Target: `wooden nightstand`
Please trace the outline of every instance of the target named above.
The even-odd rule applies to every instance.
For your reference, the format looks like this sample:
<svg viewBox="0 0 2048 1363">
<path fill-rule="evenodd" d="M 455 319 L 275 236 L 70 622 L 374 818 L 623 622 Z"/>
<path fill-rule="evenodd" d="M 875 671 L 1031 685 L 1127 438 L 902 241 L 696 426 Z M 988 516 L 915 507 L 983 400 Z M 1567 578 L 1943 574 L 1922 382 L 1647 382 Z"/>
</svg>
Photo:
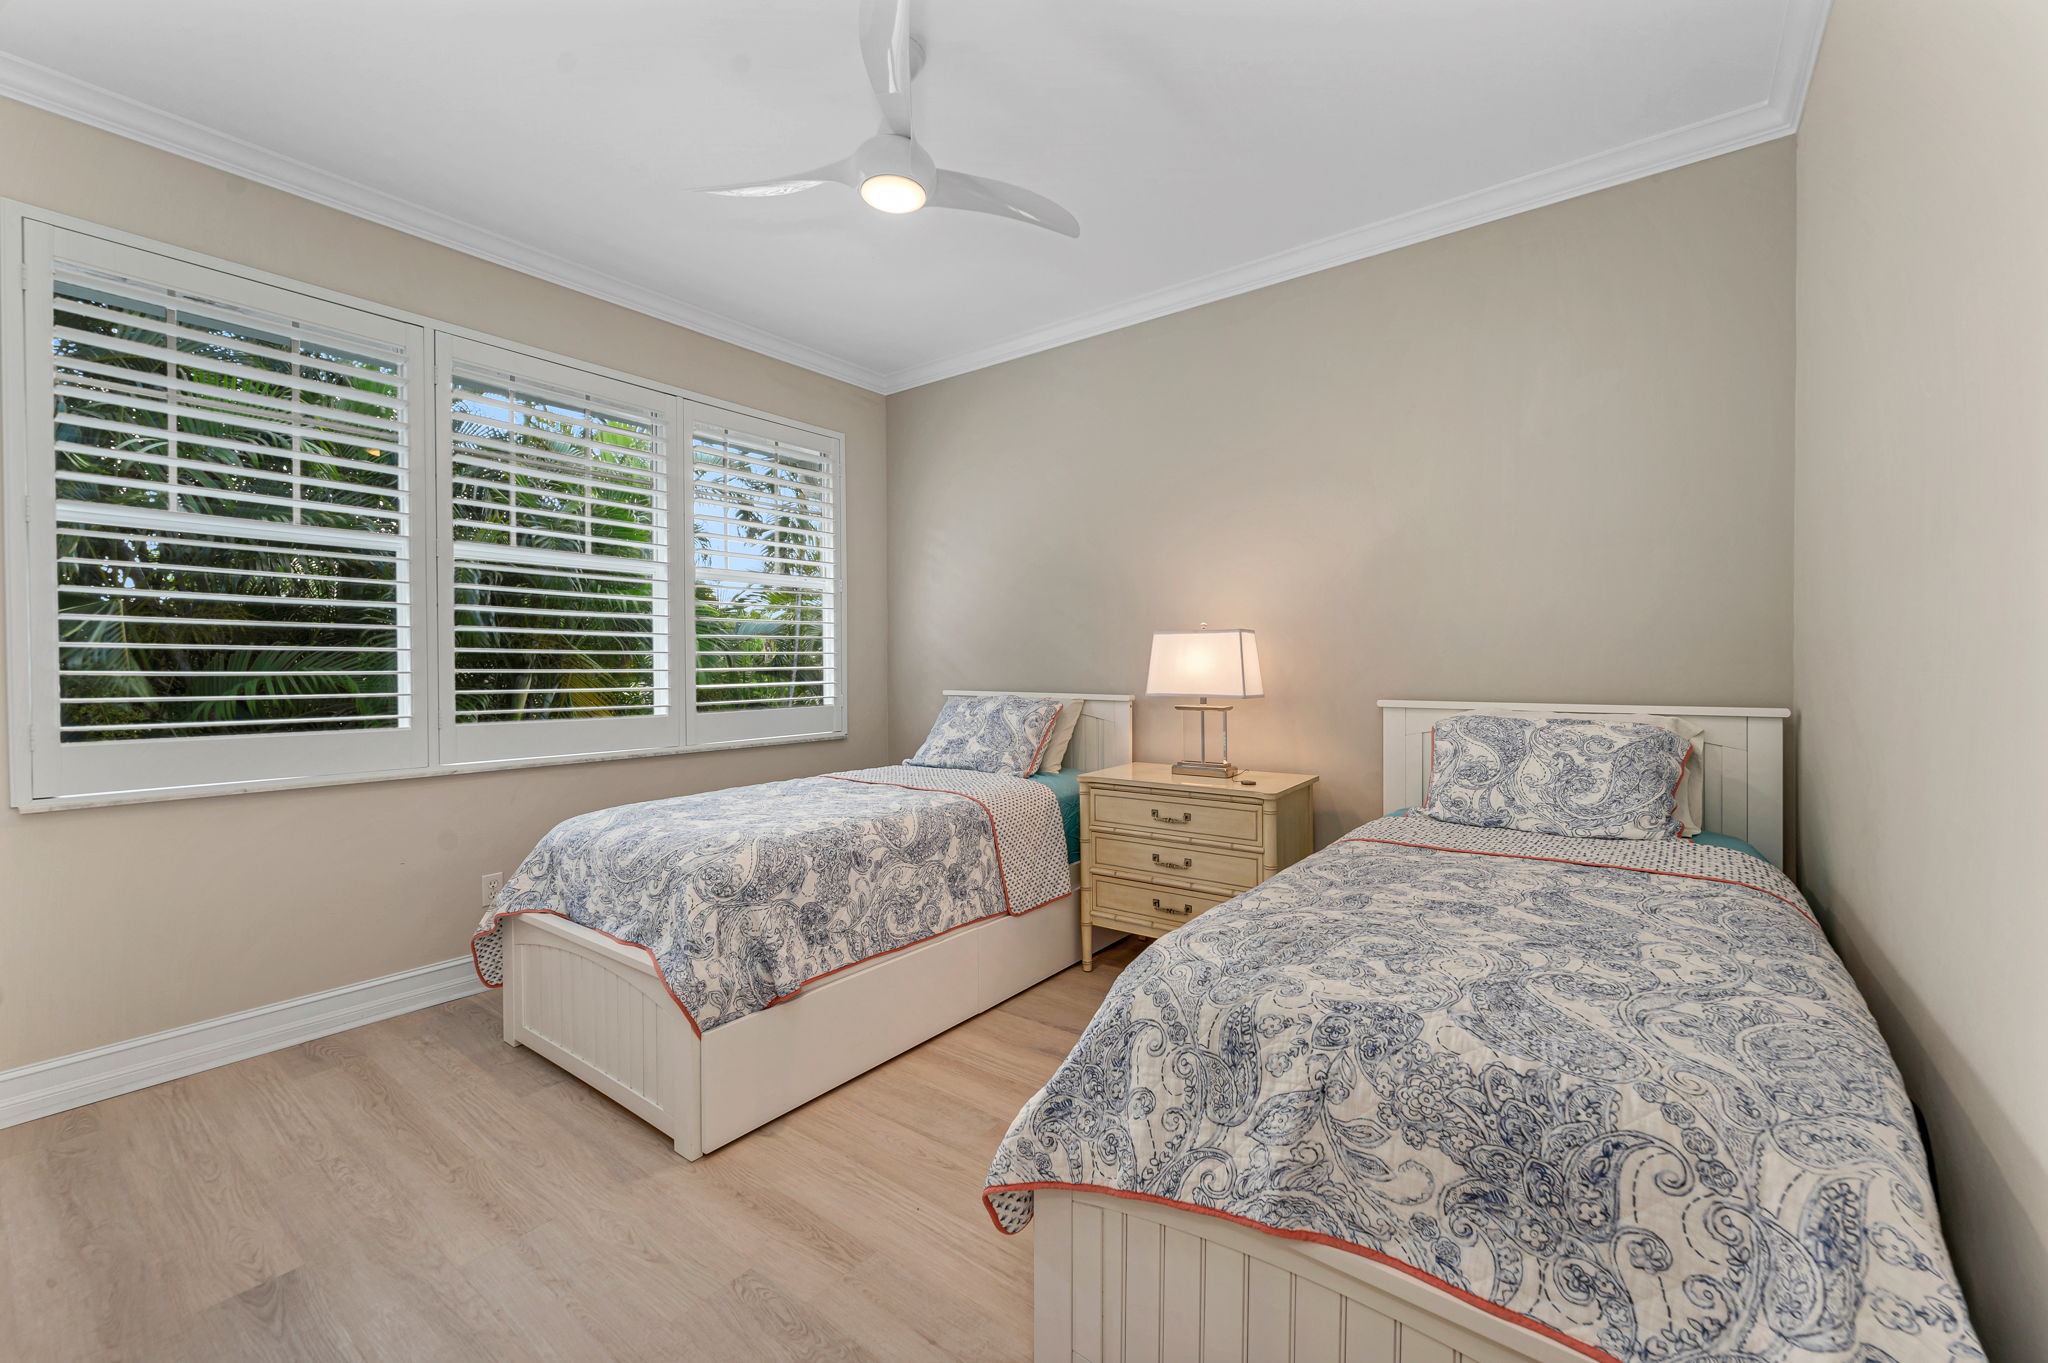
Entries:
<svg viewBox="0 0 2048 1363">
<path fill-rule="evenodd" d="M 1092 928 L 1157 938 L 1303 858 L 1312 848 L 1311 790 L 1318 776 L 1248 770 L 1229 780 L 1172 775 L 1169 764 L 1138 763 L 1081 774 L 1081 905 L 1083 970 L 1092 970 Z"/>
</svg>

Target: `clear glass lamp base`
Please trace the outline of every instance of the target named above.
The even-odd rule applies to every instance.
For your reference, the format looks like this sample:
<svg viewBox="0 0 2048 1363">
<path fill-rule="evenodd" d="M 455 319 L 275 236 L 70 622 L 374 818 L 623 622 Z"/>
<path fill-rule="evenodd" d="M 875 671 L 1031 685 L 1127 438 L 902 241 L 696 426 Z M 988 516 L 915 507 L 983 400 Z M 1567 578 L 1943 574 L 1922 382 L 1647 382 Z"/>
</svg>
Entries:
<svg viewBox="0 0 2048 1363">
<path fill-rule="evenodd" d="M 1198 715 L 1199 727 L 1195 753 L 1172 765 L 1171 774 L 1220 779 L 1235 778 L 1241 770 L 1229 761 L 1229 714 L 1232 707 L 1225 705 L 1211 705 L 1205 696 L 1199 705 L 1176 705 L 1175 710 Z M 1207 722 L 1210 714 L 1220 715 L 1222 731 L 1220 759 L 1209 759 L 1207 751 Z"/>
</svg>

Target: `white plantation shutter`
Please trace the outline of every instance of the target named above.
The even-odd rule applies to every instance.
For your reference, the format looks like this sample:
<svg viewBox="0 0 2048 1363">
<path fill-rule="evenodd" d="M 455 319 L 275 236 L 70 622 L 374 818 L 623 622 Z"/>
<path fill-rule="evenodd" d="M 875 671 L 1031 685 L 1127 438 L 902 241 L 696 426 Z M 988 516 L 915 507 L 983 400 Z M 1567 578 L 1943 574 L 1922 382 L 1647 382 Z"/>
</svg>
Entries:
<svg viewBox="0 0 2048 1363">
<path fill-rule="evenodd" d="M 844 733 L 841 639 L 841 481 L 838 443 L 816 433 L 691 402 L 684 410 L 690 433 L 693 563 L 694 665 L 690 737 L 696 744 Z"/>
<path fill-rule="evenodd" d="M 0 472 L 10 524 L 0 540 L 13 804 L 28 809 L 615 755 L 844 736 L 844 466 L 837 436 L 682 395 L 676 389 L 489 342 L 407 314 L 81 223 L 0 205 L 0 238 L 20 254 L 0 267 Z"/>
<path fill-rule="evenodd" d="M 445 734 L 445 759 L 460 762 L 675 746 L 681 741 L 669 645 L 674 569 L 668 531 L 672 400 L 658 392 L 473 341 L 448 338 L 442 396 L 448 487 L 452 674 Z"/>
<path fill-rule="evenodd" d="M 74 232 L 30 223 L 28 332 L 31 459 L 28 493 L 32 623 L 30 781 L 36 797 L 269 779 L 315 769 L 336 774 L 414 767 L 426 754 L 415 705 L 414 373 L 425 341 L 419 327 Z"/>
</svg>

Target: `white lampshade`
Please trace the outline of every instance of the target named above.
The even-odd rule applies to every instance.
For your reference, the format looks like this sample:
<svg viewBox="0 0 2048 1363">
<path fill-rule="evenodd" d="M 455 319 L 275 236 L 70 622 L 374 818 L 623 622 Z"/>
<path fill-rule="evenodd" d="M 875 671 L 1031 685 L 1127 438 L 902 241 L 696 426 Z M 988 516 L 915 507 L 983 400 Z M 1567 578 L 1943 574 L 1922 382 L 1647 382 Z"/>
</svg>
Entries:
<svg viewBox="0 0 2048 1363">
<path fill-rule="evenodd" d="M 1254 631 L 1241 629 L 1154 632 L 1146 692 L 1154 696 L 1246 698 L 1264 695 Z"/>
</svg>

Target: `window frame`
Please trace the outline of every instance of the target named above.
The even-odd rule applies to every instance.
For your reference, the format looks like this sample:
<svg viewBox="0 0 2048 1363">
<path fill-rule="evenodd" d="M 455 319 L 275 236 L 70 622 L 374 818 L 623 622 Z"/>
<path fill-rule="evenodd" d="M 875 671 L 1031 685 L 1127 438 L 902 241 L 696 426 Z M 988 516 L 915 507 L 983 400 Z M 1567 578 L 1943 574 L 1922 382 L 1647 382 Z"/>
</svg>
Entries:
<svg viewBox="0 0 2048 1363">
<path fill-rule="evenodd" d="M 437 677 L 440 757 L 445 764 L 469 770 L 501 761 L 679 749 L 684 746 L 683 707 L 685 696 L 677 681 L 677 614 L 691 584 L 675 531 L 678 515 L 677 448 L 683 402 L 665 391 L 555 362 L 519 350 L 459 336 L 436 337 L 434 390 L 435 462 L 441 496 L 436 532 L 439 588 L 444 595 L 436 611 L 442 657 L 449 661 Z M 665 500 L 661 542 L 667 557 L 660 571 L 648 576 L 661 579 L 665 592 L 666 653 L 655 669 L 665 673 L 666 709 L 647 716 L 534 720 L 489 724 L 458 723 L 454 573 L 457 567 L 452 500 L 455 437 L 449 420 L 454 370 L 466 363 L 483 370 L 507 372 L 556 387 L 610 388 L 621 402 L 650 400 L 664 425 Z"/>
<path fill-rule="evenodd" d="M 848 733 L 847 626 L 849 607 L 844 433 L 442 320 L 0 197 L 0 543 L 4 543 L 4 669 L 10 804 L 24 812 L 157 801 L 843 739 Z M 331 770 L 183 785 L 36 796 L 38 739 L 45 744 L 42 650 L 54 635 L 53 557 L 35 551 L 52 528 L 49 474 L 38 459 L 50 449 L 46 395 L 32 388 L 45 338 L 29 333 L 37 323 L 36 290 L 49 288 L 48 262 L 27 259 L 32 223 L 93 238 L 184 267 L 195 267 L 420 330 L 424 343 L 410 377 L 411 427 L 417 437 L 412 468 L 413 719 L 425 752 L 420 762 L 377 769 Z M 442 419 L 447 401 L 442 379 L 457 348 L 478 348 L 662 395 L 674 422 L 666 451 L 669 468 L 669 686 L 672 723 L 661 742 L 645 744 L 645 731 L 593 751 L 545 751 L 514 744 L 456 761 L 452 704 L 454 684 L 449 435 Z M 697 722 L 695 712 L 694 553 L 679 521 L 691 510 L 691 418 L 707 413 L 731 428 L 793 431 L 827 453 L 840 494 L 833 517 L 832 651 L 837 705 L 764 711 L 759 731 L 738 733 Z M 811 715 L 828 726 L 777 719 L 787 715 Z M 206 744 L 205 738 L 125 741 Z M 562 723 L 604 726 L 610 719 Z"/>
<path fill-rule="evenodd" d="M 414 399 L 426 359 L 427 333 L 416 325 L 294 294 L 231 274 L 88 234 L 27 224 L 24 239 L 27 290 L 23 296 L 21 379 L 30 408 L 52 392 L 55 369 L 44 325 L 52 314 L 49 288 L 34 289 L 35 279 L 50 280 L 57 257 L 126 275 L 147 275 L 152 282 L 241 306 L 291 306 L 298 321 L 329 328 L 354 329 L 369 339 L 402 345 L 406 352 L 406 465 L 402 468 L 405 526 L 389 542 L 408 574 L 427 551 L 426 527 L 418 519 L 423 427 Z M 110 793 L 162 789 L 164 778 L 180 771 L 212 782 L 287 779 L 309 766 L 326 763 L 337 776 L 422 764 L 431 752 L 417 710 L 416 682 L 398 706 L 405 723 L 356 731 L 233 736 L 216 741 L 173 738 L 73 744 L 51 741 L 45 762 L 32 763 L 38 803 L 67 795 L 72 785 L 94 785 Z M 23 540 L 29 545 L 23 609 L 31 636 L 30 672 L 57 652 L 59 616 L 51 605 L 59 587 L 56 558 L 32 551 L 37 540 L 47 546 L 60 517 L 48 462 L 35 458 L 52 448 L 30 436 Z M 434 666 L 409 578 L 401 577 L 407 613 L 401 626 L 409 679 Z M 30 722 L 36 736 L 60 733 L 59 687 L 30 685 Z M 170 530 L 183 513 L 108 512 L 103 520 L 134 525 L 154 520 Z M 293 540 L 294 530 L 254 519 L 235 529 L 255 539 Z M 225 533 L 229 526 L 177 527 L 188 533 Z"/>
<path fill-rule="evenodd" d="M 688 630 L 689 651 L 682 696 L 687 737 L 700 746 L 715 747 L 750 741 L 800 741 L 845 733 L 847 716 L 845 685 L 846 656 L 844 535 L 845 467 L 838 449 L 821 450 L 828 463 L 833 494 L 829 536 L 832 544 L 827 610 L 831 631 L 825 653 L 832 698 L 826 705 L 733 713 L 700 713 L 697 707 L 697 636 L 695 606 L 696 571 L 694 542 L 682 546 L 677 556 L 688 556 L 686 594 L 678 601 L 679 631 Z M 737 417 L 729 408 L 693 401 L 682 405 L 675 461 L 687 481 L 685 498 L 694 524 L 695 433 L 700 426 L 710 425 L 779 442 L 809 444 L 817 439 L 814 431 L 790 422 L 759 416 Z M 742 718 L 760 718 L 767 735 L 734 735 Z M 713 569 L 705 575 L 714 578 L 723 575 Z"/>
</svg>

